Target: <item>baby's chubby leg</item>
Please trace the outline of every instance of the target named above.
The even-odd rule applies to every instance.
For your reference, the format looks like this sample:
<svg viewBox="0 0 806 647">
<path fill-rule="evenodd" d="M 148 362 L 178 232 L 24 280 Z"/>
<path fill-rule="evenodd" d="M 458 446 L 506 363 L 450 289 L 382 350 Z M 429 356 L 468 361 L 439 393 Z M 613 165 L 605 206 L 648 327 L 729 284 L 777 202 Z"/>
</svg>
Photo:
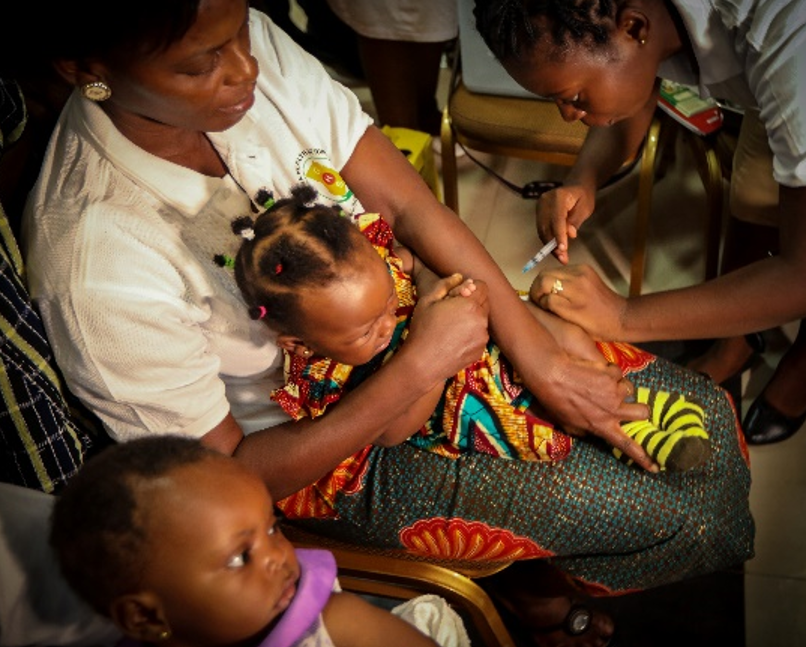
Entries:
<svg viewBox="0 0 806 647">
<path fill-rule="evenodd" d="M 592 361 L 601 362 L 603 358 L 594 341 L 582 328 L 540 308 L 531 301 L 527 301 L 526 305 L 535 318 L 548 330 L 560 347 L 570 354 Z"/>
</svg>

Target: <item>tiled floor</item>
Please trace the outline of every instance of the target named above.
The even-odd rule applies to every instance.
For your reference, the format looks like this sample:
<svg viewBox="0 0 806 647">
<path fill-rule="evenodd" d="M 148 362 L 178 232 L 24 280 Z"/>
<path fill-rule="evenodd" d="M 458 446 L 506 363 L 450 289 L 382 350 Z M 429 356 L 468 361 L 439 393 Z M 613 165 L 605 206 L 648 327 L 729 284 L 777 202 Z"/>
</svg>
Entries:
<svg viewBox="0 0 806 647">
<path fill-rule="evenodd" d="M 706 646 L 747 647 L 803 647 L 806 642 L 806 471 L 801 467 L 806 453 L 806 432 L 802 432 L 784 443 L 750 449 L 752 472 L 751 505 L 757 526 L 755 557 L 741 568 L 617 600 L 612 611 L 620 624 L 620 647 Z M 701 281 L 703 274 L 705 196 L 687 148 L 678 145 L 676 160 L 669 173 L 654 185 L 652 220 L 644 292 L 680 287 Z M 523 200 L 466 158 L 460 164 L 459 213 L 499 263 L 516 288 L 527 288 L 532 275 L 521 275 L 521 266 L 540 246 L 533 223 L 533 204 Z M 572 261 L 591 263 L 616 290 L 627 292 L 637 173 L 600 193 L 596 215 L 584 226 L 571 249 Z M 793 325 L 769 334 L 770 349 L 762 364 L 742 378 L 742 407 L 743 413 L 769 377 L 778 357 L 795 332 Z M 481 155 L 480 159 L 511 181 L 521 183 L 538 179 L 562 179 L 565 169 L 531 162 Z M 373 107 L 367 89 L 359 84 L 353 87 L 370 113 Z M 557 262 L 551 257 L 545 264 Z"/>
</svg>

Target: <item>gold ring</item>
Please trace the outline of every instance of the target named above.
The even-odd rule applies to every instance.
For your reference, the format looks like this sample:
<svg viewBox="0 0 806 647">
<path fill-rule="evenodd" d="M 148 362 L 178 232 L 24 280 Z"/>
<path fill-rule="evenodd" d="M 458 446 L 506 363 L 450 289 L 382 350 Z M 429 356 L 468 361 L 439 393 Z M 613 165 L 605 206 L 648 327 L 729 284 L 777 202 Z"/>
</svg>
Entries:
<svg viewBox="0 0 806 647">
<path fill-rule="evenodd" d="M 558 293 L 563 291 L 563 285 L 561 280 L 556 278 L 552 287 L 551 292 L 553 294 L 558 294 Z"/>
</svg>

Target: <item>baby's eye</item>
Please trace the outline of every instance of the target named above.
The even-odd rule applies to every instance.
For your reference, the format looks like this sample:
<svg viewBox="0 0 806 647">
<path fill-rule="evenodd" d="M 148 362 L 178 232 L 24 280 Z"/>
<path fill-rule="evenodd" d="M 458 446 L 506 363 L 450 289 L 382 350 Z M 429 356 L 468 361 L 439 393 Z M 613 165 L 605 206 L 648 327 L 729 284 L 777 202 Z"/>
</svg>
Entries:
<svg viewBox="0 0 806 647">
<path fill-rule="evenodd" d="M 228 564 L 227 563 L 228 568 L 241 568 L 245 566 L 250 560 L 250 550 L 245 550 L 240 553 L 232 557 Z"/>
</svg>

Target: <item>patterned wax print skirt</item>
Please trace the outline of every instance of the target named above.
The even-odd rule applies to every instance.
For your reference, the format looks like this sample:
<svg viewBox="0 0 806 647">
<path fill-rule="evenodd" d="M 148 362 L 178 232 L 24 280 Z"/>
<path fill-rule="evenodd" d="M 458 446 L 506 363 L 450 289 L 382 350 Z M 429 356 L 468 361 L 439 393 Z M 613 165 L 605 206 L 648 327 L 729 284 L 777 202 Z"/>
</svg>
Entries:
<svg viewBox="0 0 806 647">
<path fill-rule="evenodd" d="M 540 462 L 502 459 L 479 453 L 448 458 L 405 444 L 390 448 L 368 447 L 347 460 L 329 475 L 277 504 L 289 522 L 321 535 L 373 547 L 400 550 L 431 558 L 491 562 L 546 558 L 570 575 L 585 583 L 591 593 L 607 594 L 647 588 L 739 565 L 753 555 L 754 524 L 749 510 L 750 464 L 734 405 L 726 392 L 708 379 L 627 344 L 600 345 L 609 361 L 617 363 L 635 386 L 680 393 L 703 406 L 713 454 L 705 465 L 685 472 L 653 474 L 615 459 L 610 448 L 593 436 L 574 440 L 570 454 L 561 460 Z"/>
</svg>

